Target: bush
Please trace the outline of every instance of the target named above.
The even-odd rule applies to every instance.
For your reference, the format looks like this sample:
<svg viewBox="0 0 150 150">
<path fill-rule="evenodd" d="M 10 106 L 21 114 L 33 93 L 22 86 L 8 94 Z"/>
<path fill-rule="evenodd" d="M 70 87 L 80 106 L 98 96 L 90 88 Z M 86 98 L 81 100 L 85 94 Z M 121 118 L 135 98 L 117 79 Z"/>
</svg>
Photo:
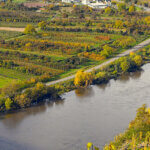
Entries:
<svg viewBox="0 0 150 150">
<path fill-rule="evenodd" d="M 32 25 L 28 24 L 25 29 L 24 32 L 26 34 L 30 34 L 31 35 L 36 33 L 36 30 Z"/>
<path fill-rule="evenodd" d="M 93 83 L 95 84 L 99 84 L 108 82 L 109 77 L 108 79 L 108 73 L 103 71 L 104 72 L 98 72 L 95 76 Z"/>
</svg>

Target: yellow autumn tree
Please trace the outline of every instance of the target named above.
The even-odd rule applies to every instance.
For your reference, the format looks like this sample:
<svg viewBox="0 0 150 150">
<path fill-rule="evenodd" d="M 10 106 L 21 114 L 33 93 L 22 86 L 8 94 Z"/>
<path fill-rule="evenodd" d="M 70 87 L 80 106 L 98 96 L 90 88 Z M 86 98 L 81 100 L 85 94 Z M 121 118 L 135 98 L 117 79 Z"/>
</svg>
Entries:
<svg viewBox="0 0 150 150">
<path fill-rule="evenodd" d="M 129 7 L 129 13 L 132 13 L 136 11 L 134 10 L 136 10 L 134 5 L 133 5 Z"/>
<path fill-rule="evenodd" d="M 123 73 L 128 71 L 128 70 L 130 67 L 130 63 L 126 60 L 124 61 L 122 61 L 120 65 L 121 69 L 122 69 Z"/>
<path fill-rule="evenodd" d="M 5 106 L 6 110 L 10 110 L 13 102 L 12 101 L 10 98 L 7 98 L 5 102 Z"/>
<path fill-rule="evenodd" d="M 140 55 L 136 55 L 133 59 L 134 63 L 135 61 L 136 66 L 140 67 L 141 66 L 143 61 L 141 56 Z"/>
<path fill-rule="evenodd" d="M 92 80 L 93 80 L 93 76 L 92 73 L 88 73 L 83 71 L 84 70 L 79 70 L 76 74 L 75 76 L 74 83 L 76 87 L 86 87 L 91 84 Z"/>
<path fill-rule="evenodd" d="M 24 32 L 24 34 L 35 34 L 36 32 L 36 31 L 35 27 L 30 24 L 28 24 L 25 29 Z"/>
</svg>

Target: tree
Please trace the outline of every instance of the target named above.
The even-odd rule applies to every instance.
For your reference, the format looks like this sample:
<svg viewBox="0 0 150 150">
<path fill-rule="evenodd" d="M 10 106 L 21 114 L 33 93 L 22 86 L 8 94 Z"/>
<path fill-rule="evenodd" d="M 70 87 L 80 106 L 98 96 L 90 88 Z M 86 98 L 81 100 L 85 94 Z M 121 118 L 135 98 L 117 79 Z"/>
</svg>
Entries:
<svg viewBox="0 0 150 150">
<path fill-rule="evenodd" d="M 10 110 L 13 102 L 12 101 L 10 98 L 7 98 L 5 102 L 5 106 L 6 110 Z"/>
<path fill-rule="evenodd" d="M 116 40 L 116 41 L 113 42 L 113 46 L 117 47 L 126 48 L 130 47 L 134 45 L 136 41 L 134 38 L 130 37 L 125 37 L 125 36 L 121 38 Z"/>
<path fill-rule="evenodd" d="M 24 32 L 26 34 L 35 34 L 36 33 L 36 29 L 34 28 L 35 27 L 30 24 L 28 24 L 25 29 Z"/>
<path fill-rule="evenodd" d="M 122 3 L 121 3 L 117 4 L 117 6 L 119 11 L 123 11 L 126 10 L 126 4 Z"/>
<path fill-rule="evenodd" d="M 118 28 L 122 28 L 124 24 L 123 23 L 121 20 L 116 20 L 115 23 L 115 27 Z"/>
<path fill-rule="evenodd" d="M 99 84 L 103 82 L 107 82 L 108 80 L 108 74 L 107 73 L 103 71 L 104 72 L 100 72 L 95 75 L 94 83 Z"/>
<path fill-rule="evenodd" d="M 123 73 L 128 71 L 128 70 L 130 67 L 130 63 L 126 60 L 124 61 L 122 61 L 120 65 L 121 69 L 122 69 Z"/>
<path fill-rule="evenodd" d="M 87 150 L 90 150 L 92 148 L 93 150 L 93 143 L 89 142 L 88 144 L 87 142 Z"/>
<path fill-rule="evenodd" d="M 108 8 L 105 8 L 105 13 L 107 14 L 111 14 L 112 10 L 110 7 L 106 7 Z"/>
<path fill-rule="evenodd" d="M 139 67 L 141 66 L 143 61 L 141 56 L 140 55 L 136 55 L 133 59 L 133 60 L 138 68 Z"/>
<path fill-rule="evenodd" d="M 135 12 L 136 8 L 135 10 L 135 5 L 134 7 L 133 5 L 129 7 L 129 13 L 131 13 Z"/>
<path fill-rule="evenodd" d="M 47 23 L 44 21 L 42 21 L 38 23 L 38 26 L 41 27 L 39 28 L 43 30 L 46 29 Z"/>
<path fill-rule="evenodd" d="M 17 95 L 15 98 L 15 100 L 20 107 L 23 108 L 30 106 L 31 102 L 31 100 L 27 95 L 26 93 L 22 93 L 21 95 Z"/>
<path fill-rule="evenodd" d="M 101 52 L 101 56 L 109 57 L 113 52 L 113 48 L 109 47 L 108 45 L 104 45 L 103 48 L 103 50 Z"/>
<path fill-rule="evenodd" d="M 91 84 L 91 83 L 93 79 L 92 73 L 88 73 L 83 71 L 84 70 L 79 70 L 76 74 L 75 76 L 74 83 L 76 87 L 86 87 Z"/>
<path fill-rule="evenodd" d="M 26 43 L 25 46 L 25 50 L 27 51 L 31 50 L 32 44 L 30 43 Z"/>
<path fill-rule="evenodd" d="M 145 20 L 145 23 L 149 25 L 150 23 L 150 16 L 146 17 L 145 16 L 144 22 Z"/>
</svg>

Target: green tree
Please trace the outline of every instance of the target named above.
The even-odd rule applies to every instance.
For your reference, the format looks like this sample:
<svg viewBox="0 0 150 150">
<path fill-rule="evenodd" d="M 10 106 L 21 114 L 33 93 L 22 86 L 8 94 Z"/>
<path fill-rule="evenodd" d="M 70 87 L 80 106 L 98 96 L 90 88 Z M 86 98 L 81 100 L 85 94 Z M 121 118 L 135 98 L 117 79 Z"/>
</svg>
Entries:
<svg viewBox="0 0 150 150">
<path fill-rule="evenodd" d="M 35 27 L 30 24 L 28 24 L 25 29 L 24 32 L 26 34 L 35 34 L 36 32 L 36 31 Z"/>
<path fill-rule="evenodd" d="M 133 60 L 138 68 L 139 67 L 142 65 L 143 61 L 141 56 L 140 55 L 136 55 L 133 59 Z"/>
<path fill-rule="evenodd" d="M 123 72 L 127 72 L 130 67 L 130 63 L 129 62 L 125 60 L 126 61 L 122 61 L 120 65 L 121 68 Z"/>
<path fill-rule="evenodd" d="M 131 13 L 135 12 L 136 8 L 135 10 L 135 5 L 134 7 L 133 5 L 129 7 L 129 13 Z"/>
<path fill-rule="evenodd" d="M 28 98 L 26 93 L 22 93 L 21 95 L 17 95 L 15 98 L 15 102 L 22 108 L 24 108 L 30 106 L 31 102 L 30 98 Z"/>
<path fill-rule="evenodd" d="M 123 21 L 119 20 L 116 20 L 115 23 L 115 27 L 118 28 L 122 28 L 124 24 L 123 25 Z"/>
<path fill-rule="evenodd" d="M 10 110 L 13 102 L 12 101 L 10 98 L 7 98 L 5 102 L 5 106 L 6 110 Z"/>
<path fill-rule="evenodd" d="M 105 13 L 107 14 L 111 14 L 112 10 L 110 7 L 106 7 L 108 8 L 105 8 Z"/>
<path fill-rule="evenodd" d="M 101 52 L 101 56 L 109 57 L 113 52 L 113 48 L 109 47 L 108 45 L 104 45 L 103 48 L 103 50 Z"/>
<path fill-rule="evenodd" d="M 119 11 L 123 11 L 126 10 L 126 4 L 122 3 L 121 3 L 117 4 L 117 6 Z"/>
<path fill-rule="evenodd" d="M 144 22 L 145 20 L 145 23 L 149 25 L 150 23 L 150 16 L 146 17 L 145 16 Z"/>
<path fill-rule="evenodd" d="M 108 74 L 107 73 L 103 71 L 104 72 L 100 72 L 95 75 L 95 77 L 94 82 L 98 84 L 102 83 L 103 82 L 107 82 L 108 80 Z"/>
<path fill-rule="evenodd" d="M 43 30 L 46 29 L 47 23 L 44 21 L 42 21 L 38 23 L 38 26 L 41 27 L 39 28 Z"/>
</svg>

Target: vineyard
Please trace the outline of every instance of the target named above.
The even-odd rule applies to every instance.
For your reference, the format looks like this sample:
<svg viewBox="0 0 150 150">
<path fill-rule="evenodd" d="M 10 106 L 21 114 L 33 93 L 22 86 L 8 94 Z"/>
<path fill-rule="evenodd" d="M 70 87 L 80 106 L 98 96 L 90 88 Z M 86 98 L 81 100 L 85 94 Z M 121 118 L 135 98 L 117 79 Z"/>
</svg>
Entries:
<svg viewBox="0 0 150 150">
<path fill-rule="evenodd" d="M 49 78 L 48 81 L 55 77 L 75 69 L 85 68 L 88 65 L 98 64 L 99 63 L 107 58 L 111 57 L 121 51 L 120 49 L 128 48 L 136 44 L 136 40 L 130 36 L 126 36 L 125 38 L 121 35 L 109 34 L 103 33 L 99 33 L 91 32 L 93 33 L 81 32 L 68 32 L 46 31 L 42 31 L 37 35 L 22 35 L 22 33 L 10 32 L 11 31 L 5 32 L 1 31 L 2 37 L 0 41 L 0 45 L 1 49 L 0 54 L 0 66 L 8 70 L 12 70 L 16 72 L 24 74 L 30 77 L 45 75 Z M 122 45 L 117 42 L 117 40 L 120 41 L 120 39 L 129 40 L 129 43 L 133 44 L 129 45 L 126 40 L 127 46 Z"/>
<path fill-rule="evenodd" d="M 102 63 L 122 52 L 149 38 L 150 32 L 149 12 L 141 12 L 134 9 L 129 10 L 129 6 L 118 6 L 118 10 L 111 6 L 100 10 L 93 9 L 87 6 L 70 4 L 57 3 L 46 3 L 25 1 L 21 1 L 7 2 L 6 3 L 0 2 L 0 26 L 2 27 L 0 33 L 0 85 L 1 97 L 14 93 L 20 92 L 26 88 L 34 87 L 39 82 L 47 82 L 75 74 L 78 70 L 83 69 L 83 70 Z M 15 27 L 15 31 L 3 31 L 3 27 Z M 24 33 L 21 29 L 24 29 Z M 12 90 L 14 92 L 8 92 Z"/>
</svg>

